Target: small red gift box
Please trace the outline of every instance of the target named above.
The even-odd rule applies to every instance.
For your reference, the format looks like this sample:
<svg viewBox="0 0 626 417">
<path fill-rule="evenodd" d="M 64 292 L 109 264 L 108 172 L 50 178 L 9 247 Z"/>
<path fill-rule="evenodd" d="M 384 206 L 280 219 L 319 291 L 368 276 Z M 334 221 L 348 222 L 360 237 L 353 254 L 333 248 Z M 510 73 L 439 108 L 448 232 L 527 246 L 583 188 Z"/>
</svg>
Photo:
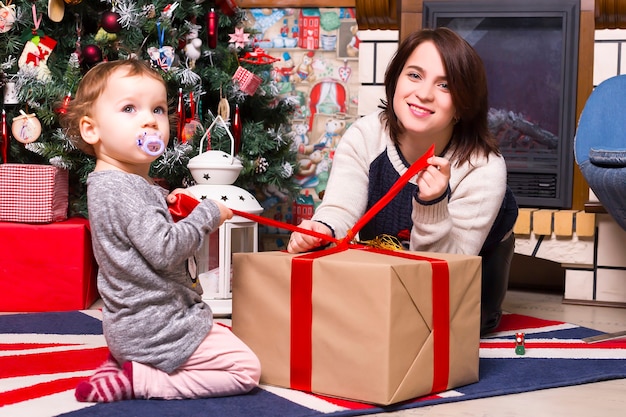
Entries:
<svg viewBox="0 0 626 417">
<path fill-rule="evenodd" d="M 0 312 L 63 311 L 89 308 L 98 297 L 96 282 L 97 266 L 93 254 L 88 220 L 81 218 L 71 218 L 65 221 L 42 225 L 32 224 L 0 222 L 0 252 L 2 256 L 0 263 Z"/>
<path fill-rule="evenodd" d="M 240 66 L 239 66 L 234 75 L 233 76 L 233 80 L 239 81 L 240 88 L 243 92 L 251 96 L 254 94 L 262 82 L 262 79 L 258 76 L 250 71 Z"/>
<path fill-rule="evenodd" d="M 67 170 L 47 165 L 21 164 L 2 164 L 0 168 L 0 221 L 28 223 L 47 223 L 67 219 L 69 187 Z"/>
</svg>

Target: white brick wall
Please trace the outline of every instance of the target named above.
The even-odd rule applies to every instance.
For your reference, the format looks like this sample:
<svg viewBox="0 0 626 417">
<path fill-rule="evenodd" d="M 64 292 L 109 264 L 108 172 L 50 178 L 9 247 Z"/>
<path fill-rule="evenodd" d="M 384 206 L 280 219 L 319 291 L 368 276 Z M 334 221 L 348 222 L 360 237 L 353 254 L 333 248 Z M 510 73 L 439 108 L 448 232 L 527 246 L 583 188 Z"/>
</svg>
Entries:
<svg viewBox="0 0 626 417">
<path fill-rule="evenodd" d="M 595 40 L 593 70 L 593 82 L 594 86 L 611 77 L 622 74 L 626 74 L 626 30 L 620 29 L 606 29 L 595 31 Z"/>
</svg>

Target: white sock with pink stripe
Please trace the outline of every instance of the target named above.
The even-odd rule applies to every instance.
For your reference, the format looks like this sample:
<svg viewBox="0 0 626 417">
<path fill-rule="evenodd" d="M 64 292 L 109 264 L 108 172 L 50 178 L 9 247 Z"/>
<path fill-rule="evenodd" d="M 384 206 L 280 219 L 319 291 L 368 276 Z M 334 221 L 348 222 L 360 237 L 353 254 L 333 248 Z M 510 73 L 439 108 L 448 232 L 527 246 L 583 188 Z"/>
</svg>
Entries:
<svg viewBox="0 0 626 417">
<path fill-rule="evenodd" d="M 80 382 L 75 391 L 75 396 L 78 401 L 83 402 L 111 402 L 130 399 L 134 398 L 132 383 L 132 362 L 126 362 L 121 369 L 117 362 L 110 356 L 106 362 L 99 367 L 91 378 L 87 381 Z"/>
</svg>

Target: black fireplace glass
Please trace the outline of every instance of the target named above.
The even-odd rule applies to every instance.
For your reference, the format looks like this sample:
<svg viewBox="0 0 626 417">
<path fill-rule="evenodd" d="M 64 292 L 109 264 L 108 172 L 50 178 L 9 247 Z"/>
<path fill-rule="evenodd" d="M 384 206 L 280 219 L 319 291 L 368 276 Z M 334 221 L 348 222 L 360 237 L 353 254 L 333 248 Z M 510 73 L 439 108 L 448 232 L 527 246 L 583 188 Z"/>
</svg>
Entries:
<svg viewBox="0 0 626 417">
<path fill-rule="evenodd" d="M 571 208 L 573 177 L 573 140 L 575 131 L 580 0 L 515 0 L 472 0 L 468 1 L 425 1 L 423 7 L 424 27 L 449 27 L 466 39 L 480 55 L 486 68 L 489 92 L 489 122 L 492 133 L 497 137 L 507 164 L 508 183 L 522 207 Z"/>
</svg>

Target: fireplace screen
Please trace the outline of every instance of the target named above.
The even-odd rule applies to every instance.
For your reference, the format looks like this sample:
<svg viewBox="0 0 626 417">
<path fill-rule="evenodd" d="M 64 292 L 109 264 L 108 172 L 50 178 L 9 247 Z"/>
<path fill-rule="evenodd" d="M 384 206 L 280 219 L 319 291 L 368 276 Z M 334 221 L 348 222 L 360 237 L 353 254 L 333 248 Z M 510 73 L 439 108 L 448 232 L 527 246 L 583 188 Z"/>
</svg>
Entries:
<svg viewBox="0 0 626 417">
<path fill-rule="evenodd" d="M 440 1 L 424 2 L 424 27 L 447 26 L 463 36 L 477 51 L 485 64 L 488 80 L 491 130 L 498 139 L 507 164 L 509 185 L 515 193 L 519 206 L 565 208 L 571 207 L 573 176 L 573 139 L 575 131 L 575 122 L 578 54 L 579 0 L 555 0 L 549 1 L 473 0 L 469 1 Z"/>
</svg>

